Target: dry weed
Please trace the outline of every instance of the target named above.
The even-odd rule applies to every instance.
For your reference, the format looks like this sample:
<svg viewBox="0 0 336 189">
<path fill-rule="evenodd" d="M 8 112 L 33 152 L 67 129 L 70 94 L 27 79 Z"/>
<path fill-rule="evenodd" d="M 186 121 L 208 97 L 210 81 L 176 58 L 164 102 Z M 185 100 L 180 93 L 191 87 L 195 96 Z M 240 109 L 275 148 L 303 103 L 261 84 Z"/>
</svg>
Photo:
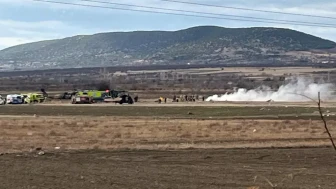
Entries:
<svg viewBox="0 0 336 189">
<path fill-rule="evenodd" d="M 126 132 L 122 134 L 122 138 L 128 139 L 132 137 L 132 135 L 130 131 L 126 131 Z"/>
<path fill-rule="evenodd" d="M 293 123 L 289 120 L 285 120 L 281 122 L 284 124 L 289 124 Z"/>
<path fill-rule="evenodd" d="M 61 134 L 53 130 L 52 130 L 48 132 L 47 135 L 48 136 L 63 136 Z"/>
<path fill-rule="evenodd" d="M 76 126 L 83 127 L 84 125 L 84 123 L 82 122 L 76 122 Z"/>
<path fill-rule="evenodd" d="M 219 122 L 215 122 L 211 123 L 207 126 L 210 128 L 217 127 L 221 126 L 221 123 Z"/>
<path fill-rule="evenodd" d="M 104 132 L 100 132 L 98 135 L 98 138 L 101 139 L 108 137 L 106 136 L 108 135 Z"/>
<path fill-rule="evenodd" d="M 280 123 L 276 121 L 277 122 L 273 122 L 272 125 L 273 127 L 277 127 L 281 125 Z"/>
<path fill-rule="evenodd" d="M 191 138 L 192 137 L 191 133 L 187 132 L 182 134 L 179 136 L 182 138 Z"/>
<path fill-rule="evenodd" d="M 114 133 L 113 136 L 114 137 L 112 138 L 119 139 L 122 137 L 121 133 Z"/>
</svg>

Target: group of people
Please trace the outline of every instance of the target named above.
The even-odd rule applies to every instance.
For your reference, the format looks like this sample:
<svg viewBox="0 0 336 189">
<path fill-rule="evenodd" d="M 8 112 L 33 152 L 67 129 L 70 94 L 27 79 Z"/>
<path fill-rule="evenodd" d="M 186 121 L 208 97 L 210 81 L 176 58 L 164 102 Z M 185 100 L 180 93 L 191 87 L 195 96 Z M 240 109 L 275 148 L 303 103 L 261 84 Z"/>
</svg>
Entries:
<svg viewBox="0 0 336 189">
<path fill-rule="evenodd" d="M 171 102 L 195 102 L 200 100 L 205 101 L 205 96 L 201 96 L 201 97 L 198 95 L 182 95 L 178 96 L 174 95 L 173 97 L 173 101 Z M 167 103 L 167 98 L 165 97 L 161 97 L 155 102 L 162 103 Z"/>
<path fill-rule="evenodd" d="M 179 98 L 175 95 L 173 97 L 173 102 L 195 102 L 200 100 L 200 96 L 198 95 L 180 95 Z M 205 97 L 203 96 L 201 97 L 202 101 L 205 101 Z"/>
</svg>

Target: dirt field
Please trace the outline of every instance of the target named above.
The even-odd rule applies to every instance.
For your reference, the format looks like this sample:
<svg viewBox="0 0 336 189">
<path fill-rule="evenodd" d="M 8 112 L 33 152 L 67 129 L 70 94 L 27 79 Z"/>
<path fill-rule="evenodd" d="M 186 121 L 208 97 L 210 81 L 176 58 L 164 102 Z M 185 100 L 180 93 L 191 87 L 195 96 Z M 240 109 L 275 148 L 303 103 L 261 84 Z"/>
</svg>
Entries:
<svg viewBox="0 0 336 189">
<path fill-rule="evenodd" d="M 0 107 L 0 161 L 1 169 L 0 176 L 1 188 L 21 189 L 44 188 L 100 189 L 111 188 L 247 188 L 251 189 L 272 188 L 335 188 L 336 183 L 335 164 L 336 157 L 314 107 L 302 107 L 286 105 L 276 106 L 259 105 L 255 106 L 218 106 L 192 105 L 180 106 L 152 104 L 148 106 L 140 105 L 133 106 L 107 105 L 50 105 L 8 105 Z M 326 117 L 332 134 L 336 135 L 335 107 L 328 107 L 330 116 Z"/>
<path fill-rule="evenodd" d="M 43 156 L 39 156 L 34 153 L 4 155 L 0 157 L 1 169 L 0 178 L 1 188 L 22 189 L 42 188 L 47 189 L 53 188 L 90 189 L 135 188 L 205 188 L 213 189 L 222 188 L 273 188 L 278 188 L 295 189 L 299 188 L 312 189 L 320 188 L 327 189 L 332 189 L 336 187 L 336 177 L 335 170 L 336 164 L 334 152 L 326 148 L 316 149 L 248 149 L 202 150 L 154 151 L 98 151 L 47 153 Z"/>
</svg>

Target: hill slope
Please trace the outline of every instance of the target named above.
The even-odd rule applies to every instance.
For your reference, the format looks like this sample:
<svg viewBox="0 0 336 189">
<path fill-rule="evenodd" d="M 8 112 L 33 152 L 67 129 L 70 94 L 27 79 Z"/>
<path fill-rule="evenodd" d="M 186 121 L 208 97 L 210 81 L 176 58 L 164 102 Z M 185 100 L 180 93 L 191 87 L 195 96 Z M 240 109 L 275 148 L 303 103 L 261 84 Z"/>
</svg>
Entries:
<svg viewBox="0 0 336 189">
<path fill-rule="evenodd" d="M 11 47 L 0 51 L 0 63 L 20 67 L 48 68 L 63 67 L 114 65 L 162 64 L 197 63 L 234 63 L 242 61 L 248 62 L 259 61 L 279 60 L 284 61 L 299 61 L 294 57 L 285 53 L 296 51 L 306 51 L 312 49 L 331 49 L 336 47 L 334 42 L 326 40 L 294 30 L 274 28 L 238 28 L 236 29 L 211 26 L 201 26 L 182 30 L 170 32 L 164 31 L 146 31 L 124 32 L 102 33 L 93 35 L 81 36 L 77 36 L 56 40 L 38 42 Z"/>
</svg>

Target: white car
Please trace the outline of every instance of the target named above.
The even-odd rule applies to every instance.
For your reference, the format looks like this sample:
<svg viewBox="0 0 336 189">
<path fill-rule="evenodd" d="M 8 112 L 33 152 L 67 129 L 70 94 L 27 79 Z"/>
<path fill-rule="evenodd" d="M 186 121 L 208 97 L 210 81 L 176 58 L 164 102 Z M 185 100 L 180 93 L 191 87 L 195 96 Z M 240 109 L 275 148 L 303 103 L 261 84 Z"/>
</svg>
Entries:
<svg viewBox="0 0 336 189">
<path fill-rule="evenodd" d="M 6 99 L 6 103 L 9 104 L 21 104 L 23 103 L 23 99 L 21 95 L 15 94 L 11 94 L 7 95 Z"/>
</svg>

